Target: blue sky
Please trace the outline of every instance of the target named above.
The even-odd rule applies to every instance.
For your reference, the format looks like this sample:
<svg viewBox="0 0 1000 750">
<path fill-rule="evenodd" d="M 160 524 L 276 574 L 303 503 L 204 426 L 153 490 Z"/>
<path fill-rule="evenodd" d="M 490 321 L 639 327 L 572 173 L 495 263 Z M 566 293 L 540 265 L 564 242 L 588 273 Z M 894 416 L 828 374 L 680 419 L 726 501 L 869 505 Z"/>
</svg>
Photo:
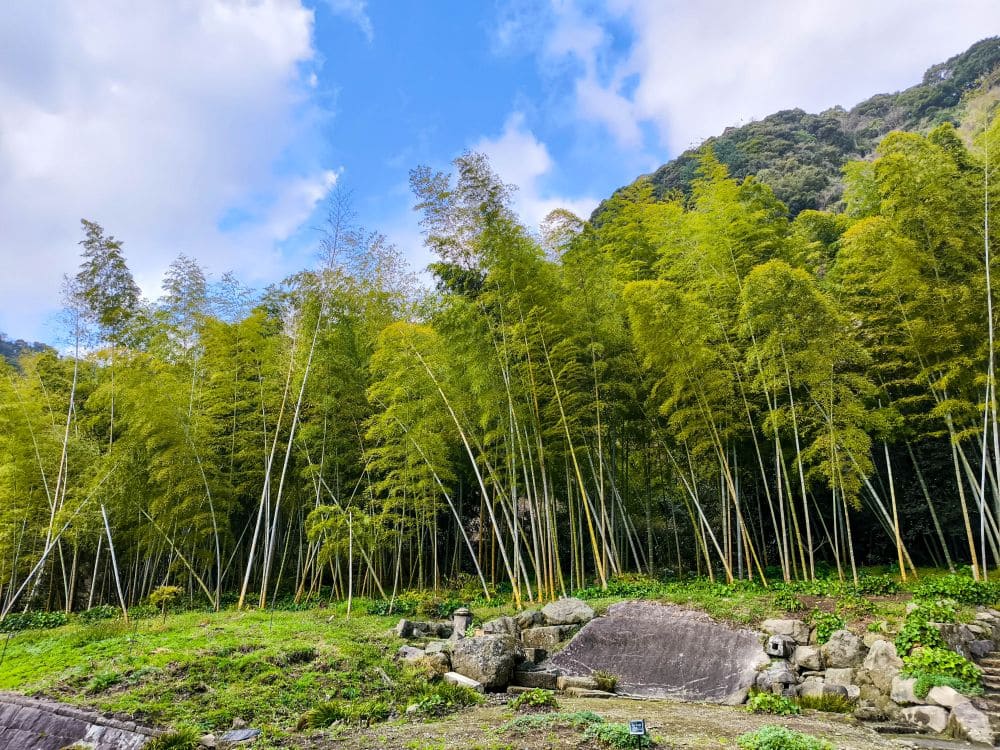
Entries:
<svg viewBox="0 0 1000 750">
<path fill-rule="evenodd" d="M 1000 5 L 993 0 L 840 0 L 699 0 L 501 0 L 490 2 L 334 0 L 7 0 L 0 19 L 0 257 L 6 271 L 0 279 L 0 333 L 57 342 L 60 280 L 77 269 L 80 218 L 93 219 L 123 241 L 130 266 L 147 296 L 156 298 L 164 269 L 180 252 L 196 258 L 216 277 L 231 269 L 247 284 L 261 286 L 313 263 L 325 199 L 338 183 L 351 192 L 360 223 L 388 234 L 419 270 L 427 263 L 407 186 L 408 170 L 423 163 L 442 170 L 465 149 L 485 151 L 502 178 L 519 186 L 515 205 L 531 227 L 558 205 L 586 215 L 603 196 L 723 128 L 794 106 L 816 111 L 915 84 L 927 67 L 1000 30 Z"/>
</svg>

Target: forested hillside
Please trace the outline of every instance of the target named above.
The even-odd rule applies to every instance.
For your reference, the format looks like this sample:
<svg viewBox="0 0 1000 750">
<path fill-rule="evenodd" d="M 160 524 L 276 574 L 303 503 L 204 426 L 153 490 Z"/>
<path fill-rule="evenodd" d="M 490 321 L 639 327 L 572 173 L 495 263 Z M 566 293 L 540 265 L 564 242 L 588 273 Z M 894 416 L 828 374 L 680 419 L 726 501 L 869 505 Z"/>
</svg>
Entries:
<svg viewBox="0 0 1000 750">
<path fill-rule="evenodd" d="M 1000 89 L 1000 38 L 994 37 L 977 42 L 970 49 L 928 69 L 921 82 L 901 92 L 875 95 L 849 109 L 835 107 L 816 115 L 798 109 L 782 111 L 740 127 L 727 128 L 723 134 L 705 141 L 734 178 L 741 179 L 753 175 L 769 186 L 794 215 L 805 209 L 832 209 L 840 207 L 844 188 L 842 169 L 847 162 L 870 156 L 881 139 L 892 130 L 927 131 L 941 123 L 967 124 L 970 131 L 985 124 L 981 117 L 996 102 Z M 690 149 L 646 177 L 657 197 L 663 199 L 678 191 L 689 196 L 697 174 L 699 149 Z M 607 201 L 594 214 L 598 222 L 607 205 Z"/>
<path fill-rule="evenodd" d="M 669 576 L 697 573 L 724 581 L 809 579 L 829 571 L 851 580 L 861 564 L 895 564 L 906 579 L 918 565 L 969 566 L 977 579 L 1000 566 L 1000 450 L 995 383 L 995 253 L 1000 233 L 990 213 L 1000 200 L 1000 118 L 987 116 L 999 42 L 987 39 L 890 103 L 925 101 L 918 113 L 851 128 L 874 144 L 882 126 L 922 124 L 975 100 L 979 126 L 943 122 L 924 133 L 891 132 L 879 141 L 870 160 L 848 162 L 836 211 L 785 203 L 766 170 L 785 169 L 769 158 L 727 169 L 739 139 L 731 132 L 685 160 L 684 190 L 665 192 L 648 179 L 610 198 L 598 223 L 555 211 L 537 237 L 514 215 L 509 192 L 478 154 L 463 155 L 451 175 L 417 167 L 410 179 L 428 245 L 436 254 L 434 291 L 422 292 L 386 238 L 355 226 L 345 200 L 332 200 L 320 263 L 255 297 L 229 277 L 212 283 L 194 260 L 180 256 L 168 271 L 159 300 L 143 300 L 127 266 L 128 247 L 95 222 L 83 221 L 80 268 L 68 270 L 69 353 L 26 352 L 0 376 L 0 602 L 3 611 L 132 605 L 165 583 L 209 603 L 263 606 L 281 598 L 358 594 L 389 597 L 407 587 L 475 586 L 485 593 L 509 589 L 517 602 L 554 597 L 634 570 Z M 835 175 L 838 158 L 799 144 L 797 151 Z M 859 156 L 870 149 L 859 140 L 836 153 Z"/>
</svg>

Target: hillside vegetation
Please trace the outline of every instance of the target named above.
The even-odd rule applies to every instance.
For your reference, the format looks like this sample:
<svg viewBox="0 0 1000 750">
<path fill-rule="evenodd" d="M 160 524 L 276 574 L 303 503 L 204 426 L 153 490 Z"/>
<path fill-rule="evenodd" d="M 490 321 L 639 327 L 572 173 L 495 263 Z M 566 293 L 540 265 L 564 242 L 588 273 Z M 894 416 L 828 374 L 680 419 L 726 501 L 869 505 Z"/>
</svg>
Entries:
<svg viewBox="0 0 1000 750">
<path fill-rule="evenodd" d="M 928 69 L 920 83 L 897 93 L 875 95 L 847 110 L 838 106 L 816 115 L 797 109 L 782 111 L 740 127 L 727 128 L 723 134 L 708 139 L 702 146 L 708 146 L 733 177 L 740 179 L 753 175 L 769 186 L 794 216 L 802 210 L 836 208 L 842 202 L 844 186 L 841 170 L 847 162 L 871 156 L 882 137 L 894 130 L 925 132 L 945 122 L 982 127 L 980 101 L 994 105 L 1000 82 L 996 72 L 1000 66 L 1000 38 L 983 39 L 968 50 Z M 697 175 L 700 149 L 690 149 L 646 177 L 660 200 L 678 192 L 689 195 Z M 601 221 L 607 202 L 595 212 L 594 221 Z"/>
<path fill-rule="evenodd" d="M 923 564 L 963 571 L 971 582 L 993 576 L 1000 565 L 1000 437 L 996 390 L 996 251 L 1000 222 L 989 220 L 1000 197 L 1000 122 L 990 108 L 998 41 L 987 40 L 937 69 L 920 86 L 836 120 L 871 158 L 845 165 L 843 202 L 824 212 L 782 202 L 766 170 L 779 168 L 773 138 L 731 171 L 733 132 L 694 155 L 686 190 L 664 192 L 647 179 L 610 198 L 598 222 L 555 211 L 536 237 L 512 209 L 511 193 L 480 154 L 464 154 L 449 175 L 420 166 L 410 174 L 437 288 L 422 292 L 386 238 L 356 226 L 343 196 L 332 200 L 319 263 L 257 296 L 228 277 L 212 282 L 195 260 L 180 255 L 166 275 L 160 299 L 144 300 L 128 269 L 124 244 L 92 220 L 82 222 L 81 263 L 67 288 L 70 352 L 26 352 L 0 376 L 0 621 L 26 612 L 67 612 L 181 600 L 214 609 L 314 600 L 392 599 L 405 589 L 449 590 L 519 605 L 593 587 L 600 592 L 638 570 L 662 581 L 701 575 L 718 584 L 811 581 L 826 575 L 860 586 L 860 565 L 888 563 L 906 584 Z M 977 114 L 957 130 L 947 118 L 962 107 Z M 930 128 L 922 132 L 878 133 L 896 124 Z M 821 150 L 808 157 L 832 168 L 838 158 Z"/>
</svg>

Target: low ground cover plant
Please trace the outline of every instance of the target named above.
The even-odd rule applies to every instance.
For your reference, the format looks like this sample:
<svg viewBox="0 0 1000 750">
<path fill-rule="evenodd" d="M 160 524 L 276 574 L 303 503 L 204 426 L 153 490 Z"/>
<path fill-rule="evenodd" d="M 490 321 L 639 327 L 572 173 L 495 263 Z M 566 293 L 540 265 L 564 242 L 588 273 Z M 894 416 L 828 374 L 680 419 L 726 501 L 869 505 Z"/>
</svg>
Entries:
<svg viewBox="0 0 1000 750">
<path fill-rule="evenodd" d="M 742 750 L 834 750 L 834 746 L 830 743 L 815 736 L 786 728 L 781 726 L 767 725 L 755 731 L 740 736 L 737 741 L 738 747 Z"/>
<path fill-rule="evenodd" d="M 761 713 L 779 715 L 792 715 L 800 713 L 800 707 L 795 701 L 787 697 L 767 692 L 754 692 L 749 696 L 746 706 L 747 711 L 753 713 Z"/>
<path fill-rule="evenodd" d="M 554 694 L 550 691 L 539 688 L 534 688 L 516 696 L 509 705 L 514 711 L 553 711 L 558 710 L 559 706 Z"/>
</svg>

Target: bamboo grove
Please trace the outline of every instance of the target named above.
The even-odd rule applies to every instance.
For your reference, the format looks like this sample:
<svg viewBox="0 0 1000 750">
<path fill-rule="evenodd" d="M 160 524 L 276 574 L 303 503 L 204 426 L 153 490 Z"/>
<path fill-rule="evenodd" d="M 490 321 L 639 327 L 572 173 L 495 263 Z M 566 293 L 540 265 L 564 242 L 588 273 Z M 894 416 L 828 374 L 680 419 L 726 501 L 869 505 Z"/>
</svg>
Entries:
<svg viewBox="0 0 1000 750">
<path fill-rule="evenodd" d="M 691 193 L 658 202 L 642 181 L 607 200 L 591 223 L 559 210 L 534 234 L 514 215 L 511 192 L 476 153 L 457 159 L 453 176 L 416 168 L 410 180 L 433 262 L 434 291 L 423 289 L 386 238 L 357 228 L 343 195 L 332 198 L 318 265 L 256 295 L 229 277 L 211 283 L 195 261 L 182 256 L 168 269 L 159 300 L 143 301 L 126 265 L 123 246 L 95 223 L 83 222 L 82 263 L 65 288 L 65 350 L 26 354 L 0 373 L 0 611 L 131 606 L 165 583 L 213 606 L 266 606 L 279 599 L 395 595 L 407 588 L 473 584 L 488 598 L 500 588 L 520 602 L 544 600 L 636 570 L 659 575 L 703 574 L 724 581 L 809 579 L 828 569 L 851 579 L 863 563 L 891 563 L 906 577 L 920 564 L 969 567 L 978 579 L 1000 568 L 1000 434 L 997 417 L 992 206 L 1000 196 L 1000 120 L 966 143 L 948 123 L 926 134 L 891 133 L 870 160 L 847 165 L 842 211 L 789 213 L 762 181 L 731 179 L 710 152 L 703 153 Z"/>
</svg>

